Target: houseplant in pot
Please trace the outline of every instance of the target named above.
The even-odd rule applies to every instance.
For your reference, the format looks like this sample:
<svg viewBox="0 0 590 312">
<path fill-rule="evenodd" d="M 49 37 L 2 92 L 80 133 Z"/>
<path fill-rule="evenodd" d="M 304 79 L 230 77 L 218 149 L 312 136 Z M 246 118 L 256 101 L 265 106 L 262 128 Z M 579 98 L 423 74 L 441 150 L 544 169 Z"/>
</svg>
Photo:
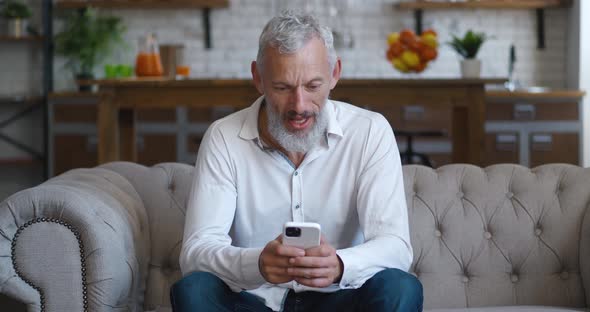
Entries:
<svg viewBox="0 0 590 312">
<path fill-rule="evenodd" d="M 26 31 L 28 26 L 28 20 L 32 15 L 31 9 L 24 3 L 20 1 L 16 0 L 7 0 L 1 3 L 0 10 L 0 16 L 7 20 L 8 31 L 8 35 L 14 37 L 22 37 L 26 35 Z"/>
<path fill-rule="evenodd" d="M 463 58 L 461 62 L 461 73 L 464 78 L 477 78 L 480 76 L 481 68 L 481 61 L 476 57 L 482 45 L 488 38 L 485 33 L 478 33 L 468 30 L 462 38 L 452 35 L 453 39 L 448 44 Z"/>
<path fill-rule="evenodd" d="M 94 78 L 93 71 L 96 65 L 103 61 L 112 51 L 116 46 L 123 43 L 123 36 L 125 29 L 120 18 L 111 16 L 99 16 L 96 11 L 91 9 L 87 9 L 82 12 L 72 12 L 65 16 L 63 28 L 55 37 L 55 49 L 56 53 L 65 57 L 67 61 L 65 66 L 71 69 L 74 75 L 77 80 L 86 80 Z M 91 88 L 88 86 L 80 85 L 80 90 L 85 91 Z"/>
</svg>

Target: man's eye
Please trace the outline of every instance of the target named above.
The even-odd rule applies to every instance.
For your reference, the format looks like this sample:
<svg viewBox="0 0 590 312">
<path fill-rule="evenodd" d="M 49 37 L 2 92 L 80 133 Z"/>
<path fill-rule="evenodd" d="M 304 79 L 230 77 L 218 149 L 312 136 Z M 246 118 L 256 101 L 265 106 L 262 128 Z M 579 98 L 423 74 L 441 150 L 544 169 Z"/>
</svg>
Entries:
<svg viewBox="0 0 590 312">
<path fill-rule="evenodd" d="M 278 91 L 284 91 L 288 89 L 285 87 L 279 86 L 275 86 L 274 89 Z"/>
<path fill-rule="evenodd" d="M 320 85 L 311 85 L 307 87 L 309 88 L 308 89 L 312 91 L 318 90 L 320 87 Z"/>
</svg>

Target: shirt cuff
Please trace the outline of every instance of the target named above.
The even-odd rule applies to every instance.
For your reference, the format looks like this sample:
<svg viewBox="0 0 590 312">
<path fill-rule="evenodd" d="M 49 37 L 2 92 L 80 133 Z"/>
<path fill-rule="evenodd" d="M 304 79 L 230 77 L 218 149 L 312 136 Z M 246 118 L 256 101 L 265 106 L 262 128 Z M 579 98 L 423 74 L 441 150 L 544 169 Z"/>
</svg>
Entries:
<svg viewBox="0 0 590 312">
<path fill-rule="evenodd" d="M 246 283 L 253 286 L 256 285 L 255 288 L 265 283 L 266 281 L 260 272 L 259 267 L 259 258 L 263 248 L 243 248 L 241 255 L 241 267 L 243 279 Z"/>
<path fill-rule="evenodd" d="M 343 271 L 339 286 L 342 289 L 355 289 L 361 287 L 363 283 L 359 283 L 358 272 L 358 263 L 355 262 L 355 258 L 352 251 L 345 249 L 335 251 L 342 261 L 343 265 Z"/>
</svg>

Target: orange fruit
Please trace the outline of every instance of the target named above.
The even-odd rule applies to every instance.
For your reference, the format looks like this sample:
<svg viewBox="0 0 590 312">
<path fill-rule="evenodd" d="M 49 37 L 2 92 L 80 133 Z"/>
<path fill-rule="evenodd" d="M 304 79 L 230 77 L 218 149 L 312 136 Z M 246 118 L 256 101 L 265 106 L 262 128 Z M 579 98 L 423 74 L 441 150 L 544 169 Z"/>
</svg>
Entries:
<svg viewBox="0 0 590 312">
<path fill-rule="evenodd" d="M 417 66 L 413 68 L 413 70 L 419 73 L 420 72 L 424 71 L 425 67 L 426 69 L 427 63 L 428 62 L 422 62 L 417 65 Z"/>
<path fill-rule="evenodd" d="M 425 61 L 429 61 L 433 60 L 437 57 L 437 53 L 436 49 L 429 47 L 425 47 L 427 48 L 422 49 L 420 54 L 420 58 Z"/>
<path fill-rule="evenodd" d="M 399 39 L 402 43 L 407 44 L 412 41 L 415 41 L 416 39 L 415 33 L 411 30 L 407 29 L 405 29 L 401 31 L 399 35 Z"/>
<path fill-rule="evenodd" d="M 399 42 L 395 42 L 390 46 L 389 50 L 391 50 L 394 57 L 398 57 L 403 53 L 404 49 L 403 45 Z"/>
<path fill-rule="evenodd" d="M 415 39 L 412 39 L 414 40 L 410 40 L 407 44 L 407 47 L 411 50 L 415 52 L 419 52 L 421 48 L 421 45 L 419 41 Z"/>
</svg>

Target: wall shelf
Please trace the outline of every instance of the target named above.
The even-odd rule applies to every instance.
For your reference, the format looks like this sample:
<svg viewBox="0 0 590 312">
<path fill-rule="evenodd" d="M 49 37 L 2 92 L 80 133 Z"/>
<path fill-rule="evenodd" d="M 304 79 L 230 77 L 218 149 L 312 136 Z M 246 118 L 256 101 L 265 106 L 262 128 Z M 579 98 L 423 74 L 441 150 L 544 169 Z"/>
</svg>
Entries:
<svg viewBox="0 0 590 312">
<path fill-rule="evenodd" d="M 59 9 L 82 9 L 90 7 L 96 8 L 119 9 L 188 9 L 192 8 L 197 9 L 202 9 L 203 15 L 204 39 L 206 48 L 210 49 L 212 46 L 211 40 L 210 11 L 213 8 L 225 8 L 229 6 L 229 0 L 171 0 L 167 1 L 157 0 L 139 0 L 131 1 L 109 0 L 60 0 L 55 3 L 55 7 Z"/>
<path fill-rule="evenodd" d="M 28 104 L 26 105 L 34 104 L 38 104 L 43 103 L 44 99 L 43 97 L 39 96 L 28 96 L 25 95 L 21 96 L 0 96 L 0 106 L 4 105 L 21 104 Z"/>
<path fill-rule="evenodd" d="M 44 37 L 36 36 L 14 37 L 13 36 L 0 35 L 0 42 L 25 42 L 42 43 Z"/>
<path fill-rule="evenodd" d="M 21 158 L 0 158 L 0 166 L 25 166 L 36 165 L 40 165 L 43 163 L 39 160 L 34 158 L 30 158 L 25 157 Z"/>
<path fill-rule="evenodd" d="M 415 0 L 411 1 L 403 1 L 395 4 L 395 8 L 403 10 L 414 10 L 415 29 L 416 33 L 422 33 L 423 10 L 432 9 L 535 9 L 537 17 L 537 48 L 541 50 L 545 48 L 545 23 L 544 10 L 548 8 L 554 8 L 567 7 L 572 5 L 572 0 L 466 0 L 462 1 L 438 0 Z"/>
<path fill-rule="evenodd" d="M 571 5 L 571 0 L 491 0 L 469 1 L 418 1 L 405 1 L 397 3 L 396 7 L 400 9 L 539 9 L 546 8 L 565 7 Z"/>
<path fill-rule="evenodd" d="M 163 9 L 204 8 L 224 8 L 229 6 L 229 0 L 173 0 L 169 1 L 155 0 L 137 0 L 133 1 L 107 0 L 77 0 L 60 0 L 55 3 L 55 7 L 61 9 L 79 9 L 88 7 L 122 9 Z"/>
</svg>

